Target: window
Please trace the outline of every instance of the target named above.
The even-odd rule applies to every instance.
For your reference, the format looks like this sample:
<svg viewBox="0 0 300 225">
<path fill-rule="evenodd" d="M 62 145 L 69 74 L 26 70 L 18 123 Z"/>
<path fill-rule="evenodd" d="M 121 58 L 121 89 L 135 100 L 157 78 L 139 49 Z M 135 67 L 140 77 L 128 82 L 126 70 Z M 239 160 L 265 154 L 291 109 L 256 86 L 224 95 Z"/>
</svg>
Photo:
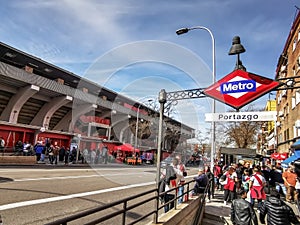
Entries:
<svg viewBox="0 0 300 225">
<path fill-rule="evenodd" d="M 294 51 L 296 48 L 297 40 L 295 39 L 293 43 L 293 47 L 292 50 Z"/>
<path fill-rule="evenodd" d="M 292 97 L 291 101 L 292 105 L 292 109 L 294 109 L 296 106 L 296 98 L 294 97 Z"/>
<path fill-rule="evenodd" d="M 286 129 L 284 132 L 284 141 L 290 140 L 289 139 L 289 129 Z"/>
<path fill-rule="evenodd" d="M 300 128 L 298 128 L 295 126 L 293 126 L 293 129 L 294 133 L 293 138 L 296 138 L 300 136 Z"/>
<path fill-rule="evenodd" d="M 297 106 L 300 102 L 300 91 L 298 91 L 300 90 L 296 91 L 295 98 L 295 103 Z"/>
</svg>

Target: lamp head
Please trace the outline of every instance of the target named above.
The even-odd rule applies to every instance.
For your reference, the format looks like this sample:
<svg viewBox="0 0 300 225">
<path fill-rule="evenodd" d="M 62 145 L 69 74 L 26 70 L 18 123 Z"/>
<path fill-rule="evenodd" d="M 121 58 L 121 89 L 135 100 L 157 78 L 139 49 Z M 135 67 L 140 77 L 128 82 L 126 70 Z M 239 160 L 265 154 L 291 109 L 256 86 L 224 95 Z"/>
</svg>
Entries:
<svg viewBox="0 0 300 225">
<path fill-rule="evenodd" d="M 179 35 L 187 33 L 189 30 L 188 28 L 180 28 L 182 29 L 178 29 L 176 32 L 177 35 Z"/>
<path fill-rule="evenodd" d="M 232 45 L 228 54 L 231 55 L 233 55 L 243 53 L 246 51 L 242 44 L 241 43 L 240 38 L 239 36 L 235 36 L 232 41 Z"/>
</svg>

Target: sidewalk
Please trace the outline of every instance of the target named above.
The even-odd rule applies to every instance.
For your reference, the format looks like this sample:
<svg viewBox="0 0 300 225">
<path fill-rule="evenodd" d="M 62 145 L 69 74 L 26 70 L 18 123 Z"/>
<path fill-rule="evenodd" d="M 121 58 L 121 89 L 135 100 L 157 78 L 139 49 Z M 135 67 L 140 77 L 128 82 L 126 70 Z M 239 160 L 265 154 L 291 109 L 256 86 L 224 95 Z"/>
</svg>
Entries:
<svg viewBox="0 0 300 225">
<path fill-rule="evenodd" d="M 230 217 L 231 203 L 227 203 L 227 205 L 224 205 L 223 195 L 223 191 L 216 190 L 214 196 L 215 197 L 210 200 L 210 202 L 206 202 L 205 209 L 205 213 L 204 217 L 209 218 L 205 220 L 203 224 L 212 224 L 216 225 L 223 224 L 227 224 L 231 225 Z"/>
</svg>

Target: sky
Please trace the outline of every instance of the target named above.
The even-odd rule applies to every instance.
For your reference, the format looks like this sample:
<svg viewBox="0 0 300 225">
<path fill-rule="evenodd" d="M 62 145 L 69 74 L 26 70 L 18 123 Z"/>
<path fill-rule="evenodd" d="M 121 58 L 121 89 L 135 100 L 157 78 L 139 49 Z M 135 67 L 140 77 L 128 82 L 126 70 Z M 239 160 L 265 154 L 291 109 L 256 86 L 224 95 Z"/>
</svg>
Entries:
<svg viewBox="0 0 300 225">
<path fill-rule="evenodd" d="M 11 46 L 99 84 L 116 92 L 134 99 L 145 104 L 150 98 L 156 100 L 160 90 L 164 89 L 168 92 L 207 87 L 213 83 L 212 69 L 214 60 L 216 67 L 216 81 L 233 71 L 236 61 L 236 56 L 228 55 L 233 36 L 239 36 L 246 52 L 240 55 L 241 60 L 248 71 L 263 76 L 274 79 L 278 59 L 283 50 L 289 32 L 300 4 L 299 0 L 195 0 L 170 0 L 166 1 L 150 0 L 34 0 L 0 0 L 1 8 L 0 41 Z M 204 114 L 211 112 L 212 99 L 207 98 L 179 101 L 173 106 L 172 117 L 196 129 L 207 126 L 204 120 Z M 179 36 L 174 31 L 183 27 L 197 27 L 199 28 Z M 268 94 L 252 103 L 258 108 L 264 107 Z M 217 103 L 217 112 L 224 112 L 230 109 L 222 103 Z M 213 54 L 212 37 L 215 42 L 215 55 Z"/>
</svg>

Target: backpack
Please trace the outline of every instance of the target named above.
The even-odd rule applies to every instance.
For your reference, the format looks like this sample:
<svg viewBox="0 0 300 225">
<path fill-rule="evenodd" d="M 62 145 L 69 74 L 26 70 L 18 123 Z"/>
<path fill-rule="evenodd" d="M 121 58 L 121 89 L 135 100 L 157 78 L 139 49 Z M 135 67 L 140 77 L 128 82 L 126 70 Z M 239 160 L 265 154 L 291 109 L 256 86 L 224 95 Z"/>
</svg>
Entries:
<svg viewBox="0 0 300 225">
<path fill-rule="evenodd" d="M 171 180 L 175 180 L 177 178 L 176 173 L 173 167 L 174 166 L 170 166 L 170 165 L 166 167 L 166 181 L 169 186 Z"/>
<path fill-rule="evenodd" d="M 165 198 L 165 194 L 162 194 L 164 191 L 165 193 L 166 181 L 165 179 L 160 179 L 158 187 L 159 187 L 159 191 L 158 189 L 159 194 L 159 198 L 162 203 L 163 203 Z"/>
</svg>

